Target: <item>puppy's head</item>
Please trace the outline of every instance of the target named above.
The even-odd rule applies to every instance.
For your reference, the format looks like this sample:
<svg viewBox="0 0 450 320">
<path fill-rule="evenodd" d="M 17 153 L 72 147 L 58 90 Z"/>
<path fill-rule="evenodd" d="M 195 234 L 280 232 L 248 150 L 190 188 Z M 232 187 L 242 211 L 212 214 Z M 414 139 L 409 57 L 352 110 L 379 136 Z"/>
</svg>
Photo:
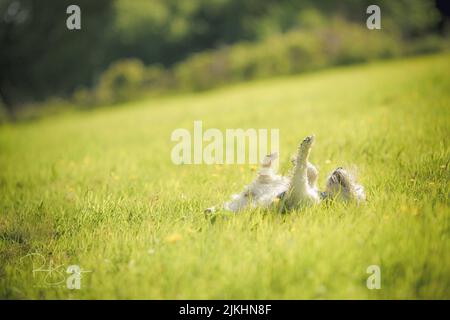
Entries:
<svg viewBox="0 0 450 320">
<path fill-rule="evenodd" d="M 350 173 L 340 166 L 339 168 L 335 169 L 329 177 L 327 181 L 326 188 L 326 192 L 330 197 L 334 197 L 340 194 L 345 195 L 350 192 L 352 187 L 353 179 Z"/>
<path fill-rule="evenodd" d="M 363 186 L 357 183 L 352 173 L 342 168 L 337 168 L 329 177 L 327 181 L 326 190 L 324 196 L 327 198 L 334 198 L 339 197 L 347 201 L 355 201 L 359 203 L 365 201 L 366 199 L 365 191 Z"/>
</svg>

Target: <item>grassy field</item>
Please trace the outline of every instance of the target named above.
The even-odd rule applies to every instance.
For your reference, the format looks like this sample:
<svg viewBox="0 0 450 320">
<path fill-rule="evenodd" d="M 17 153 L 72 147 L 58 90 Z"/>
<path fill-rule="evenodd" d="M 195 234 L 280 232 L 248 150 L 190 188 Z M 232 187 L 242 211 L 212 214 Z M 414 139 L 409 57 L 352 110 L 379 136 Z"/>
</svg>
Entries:
<svg viewBox="0 0 450 320">
<path fill-rule="evenodd" d="M 448 70 L 450 54 L 432 56 L 335 69 L 298 76 L 253 82 L 201 93 L 141 101 L 122 106 L 56 116 L 37 121 L 0 126 L 0 298 L 43 298 L 74 299 L 97 298 L 201 299 L 205 298 L 228 299 L 242 298 L 297 299 L 450 298 L 450 224 L 449 197 L 450 77 Z M 367 189 L 368 201 L 364 206 L 336 204 L 323 205 L 285 214 L 268 211 L 247 211 L 237 215 L 221 212 L 205 217 L 203 209 L 226 199 L 250 181 L 255 173 L 251 165 L 173 165 L 169 154 L 175 143 L 170 141 L 171 132 L 178 127 L 192 129 L 194 120 L 202 120 L 204 128 L 279 128 L 281 151 L 280 171 L 286 173 L 290 168 L 289 160 L 303 136 L 313 133 L 317 136 L 311 159 L 320 169 L 319 183 L 322 189 L 328 172 L 341 165 L 357 168 L 359 179 Z M 90 273 L 83 273 L 80 290 L 70 290 L 65 287 L 66 267 L 76 264 Z M 366 287 L 367 269 L 371 264 L 381 267 L 381 290 L 370 290 Z"/>
</svg>

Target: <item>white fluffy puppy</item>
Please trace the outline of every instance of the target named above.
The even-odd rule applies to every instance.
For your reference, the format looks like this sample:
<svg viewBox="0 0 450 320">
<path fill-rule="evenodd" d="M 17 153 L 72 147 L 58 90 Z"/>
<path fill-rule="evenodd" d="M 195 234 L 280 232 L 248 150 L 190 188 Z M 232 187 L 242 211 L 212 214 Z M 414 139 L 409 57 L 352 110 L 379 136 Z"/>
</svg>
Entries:
<svg viewBox="0 0 450 320">
<path fill-rule="evenodd" d="M 299 147 L 298 152 L 294 160 L 294 168 L 291 174 L 287 177 L 276 174 L 273 168 L 273 162 L 278 156 L 276 153 L 266 156 L 262 162 L 261 167 L 256 178 L 252 183 L 245 187 L 241 193 L 232 195 L 232 199 L 223 205 L 223 209 L 234 212 L 238 212 L 247 207 L 252 208 L 258 207 L 267 208 L 278 199 L 282 199 L 280 211 L 296 209 L 317 204 L 324 200 L 341 199 L 339 200 L 362 202 L 366 199 L 364 188 L 356 182 L 355 177 L 343 168 L 338 168 L 334 170 L 327 180 L 325 192 L 319 192 L 317 185 L 318 171 L 314 165 L 309 162 L 309 156 L 315 139 L 314 136 L 308 136 L 302 142 Z M 205 212 L 214 212 L 216 207 L 212 207 L 205 210 Z"/>
</svg>

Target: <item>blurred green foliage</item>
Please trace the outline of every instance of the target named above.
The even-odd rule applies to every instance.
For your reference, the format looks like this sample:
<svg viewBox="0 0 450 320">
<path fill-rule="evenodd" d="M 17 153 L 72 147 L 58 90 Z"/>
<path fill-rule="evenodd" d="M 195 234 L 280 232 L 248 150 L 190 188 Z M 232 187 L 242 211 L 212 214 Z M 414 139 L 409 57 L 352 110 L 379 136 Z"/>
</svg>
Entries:
<svg viewBox="0 0 450 320">
<path fill-rule="evenodd" d="M 108 38 L 103 36 L 108 32 L 110 23 L 113 22 L 111 0 L 80 0 L 76 2 L 82 9 L 82 29 L 78 31 L 69 31 L 66 26 L 66 8 L 74 2 L 67 0 L 50 1 L 46 0 L 0 0 L 0 96 L 10 113 L 17 105 L 47 99 L 53 96 L 69 96 L 77 86 L 93 84 L 95 76 L 103 70 L 106 57 L 104 49 L 108 44 Z"/>
<path fill-rule="evenodd" d="M 100 99 L 106 103 L 114 102 L 115 99 L 119 102 L 125 101 L 128 97 L 132 96 L 141 90 L 144 83 L 145 75 L 145 68 L 141 61 L 134 59 L 127 60 L 122 60 L 115 63 L 103 73 L 99 81 L 97 92 Z"/>
<path fill-rule="evenodd" d="M 322 26 L 306 29 L 295 29 L 285 33 L 275 34 L 257 42 L 246 41 L 223 47 L 194 54 L 171 67 L 165 69 L 151 65 L 147 67 L 133 59 L 121 60 L 107 69 L 101 78 L 97 87 L 93 90 L 89 99 L 94 104 L 104 104 L 117 103 L 138 98 L 145 94 L 161 93 L 168 90 L 187 91 L 196 91 L 209 89 L 225 84 L 275 76 L 293 74 L 315 70 L 330 66 L 350 64 L 419 53 L 428 53 L 438 51 L 446 46 L 440 37 L 430 35 L 422 38 L 418 41 L 404 42 L 395 34 L 376 32 L 368 32 L 366 28 L 338 17 Z M 148 81 L 144 74 L 153 73 L 152 81 Z M 131 73 L 130 65 L 134 66 L 135 71 Z"/>
<path fill-rule="evenodd" d="M 291 74 L 320 68 L 332 65 L 366 61 L 375 58 L 391 57 L 400 54 L 401 48 L 394 38 L 380 33 L 367 34 L 366 30 L 357 25 L 351 24 L 337 18 L 326 27 L 304 31 L 300 30 L 271 36 L 260 42 L 254 43 L 241 43 L 222 49 L 193 55 L 186 60 L 175 66 L 175 77 L 179 85 L 183 88 L 194 89 L 206 89 L 224 83 L 267 77 L 275 75 Z"/>
<path fill-rule="evenodd" d="M 393 1 L 385 0 L 376 1 L 382 10 L 382 31 L 371 32 L 365 28 L 367 6 L 373 3 L 368 0 L 323 1 L 303 0 L 191 0 L 187 1 L 169 0 L 119 0 L 77 1 L 82 13 L 82 30 L 68 31 L 65 25 L 67 6 L 73 2 L 66 0 L 0 0 L 0 96 L 10 112 L 18 105 L 55 96 L 70 97 L 85 104 L 120 101 L 134 97 L 145 86 L 145 91 L 158 92 L 169 89 L 203 89 L 229 82 L 309 70 L 339 63 L 348 63 L 412 52 L 429 52 L 440 46 L 440 41 L 429 37 L 443 20 L 432 0 Z M 400 42 L 415 42 L 414 49 L 404 49 Z"/>
</svg>

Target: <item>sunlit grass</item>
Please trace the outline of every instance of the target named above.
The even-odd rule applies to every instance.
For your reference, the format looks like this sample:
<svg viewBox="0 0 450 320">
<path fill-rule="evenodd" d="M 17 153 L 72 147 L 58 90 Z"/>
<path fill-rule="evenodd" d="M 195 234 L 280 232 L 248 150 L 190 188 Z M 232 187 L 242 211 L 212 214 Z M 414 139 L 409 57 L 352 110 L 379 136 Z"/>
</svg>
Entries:
<svg viewBox="0 0 450 320">
<path fill-rule="evenodd" d="M 448 70 L 449 54 L 332 70 L 300 76 L 242 84 L 210 92 L 138 102 L 116 108 L 58 116 L 34 122 L 3 126 L 0 132 L 0 298 L 216 298 L 220 299 L 237 298 L 450 298 L 449 188 L 450 80 Z M 221 213 L 205 217 L 203 209 L 226 199 L 249 182 L 255 173 L 253 166 L 173 165 L 170 156 L 171 147 L 170 134 L 176 128 L 192 128 L 194 120 L 202 120 L 205 128 L 280 128 L 281 172 L 288 172 L 290 157 L 303 137 L 314 132 L 317 137 L 311 160 L 320 168 L 320 187 L 331 169 L 341 165 L 357 168 L 359 177 L 368 194 L 368 202 L 363 206 L 335 204 L 325 205 L 283 215 L 268 211 L 248 211 L 237 215 Z M 93 272 L 83 274 L 80 290 L 41 286 L 42 274 L 33 274 L 29 259 L 20 259 L 30 253 L 39 253 L 65 274 L 66 266 L 75 264 Z M 381 268 L 381 290 L 367 290 L 367 266 L 376 264 Z"/>
</svg>

